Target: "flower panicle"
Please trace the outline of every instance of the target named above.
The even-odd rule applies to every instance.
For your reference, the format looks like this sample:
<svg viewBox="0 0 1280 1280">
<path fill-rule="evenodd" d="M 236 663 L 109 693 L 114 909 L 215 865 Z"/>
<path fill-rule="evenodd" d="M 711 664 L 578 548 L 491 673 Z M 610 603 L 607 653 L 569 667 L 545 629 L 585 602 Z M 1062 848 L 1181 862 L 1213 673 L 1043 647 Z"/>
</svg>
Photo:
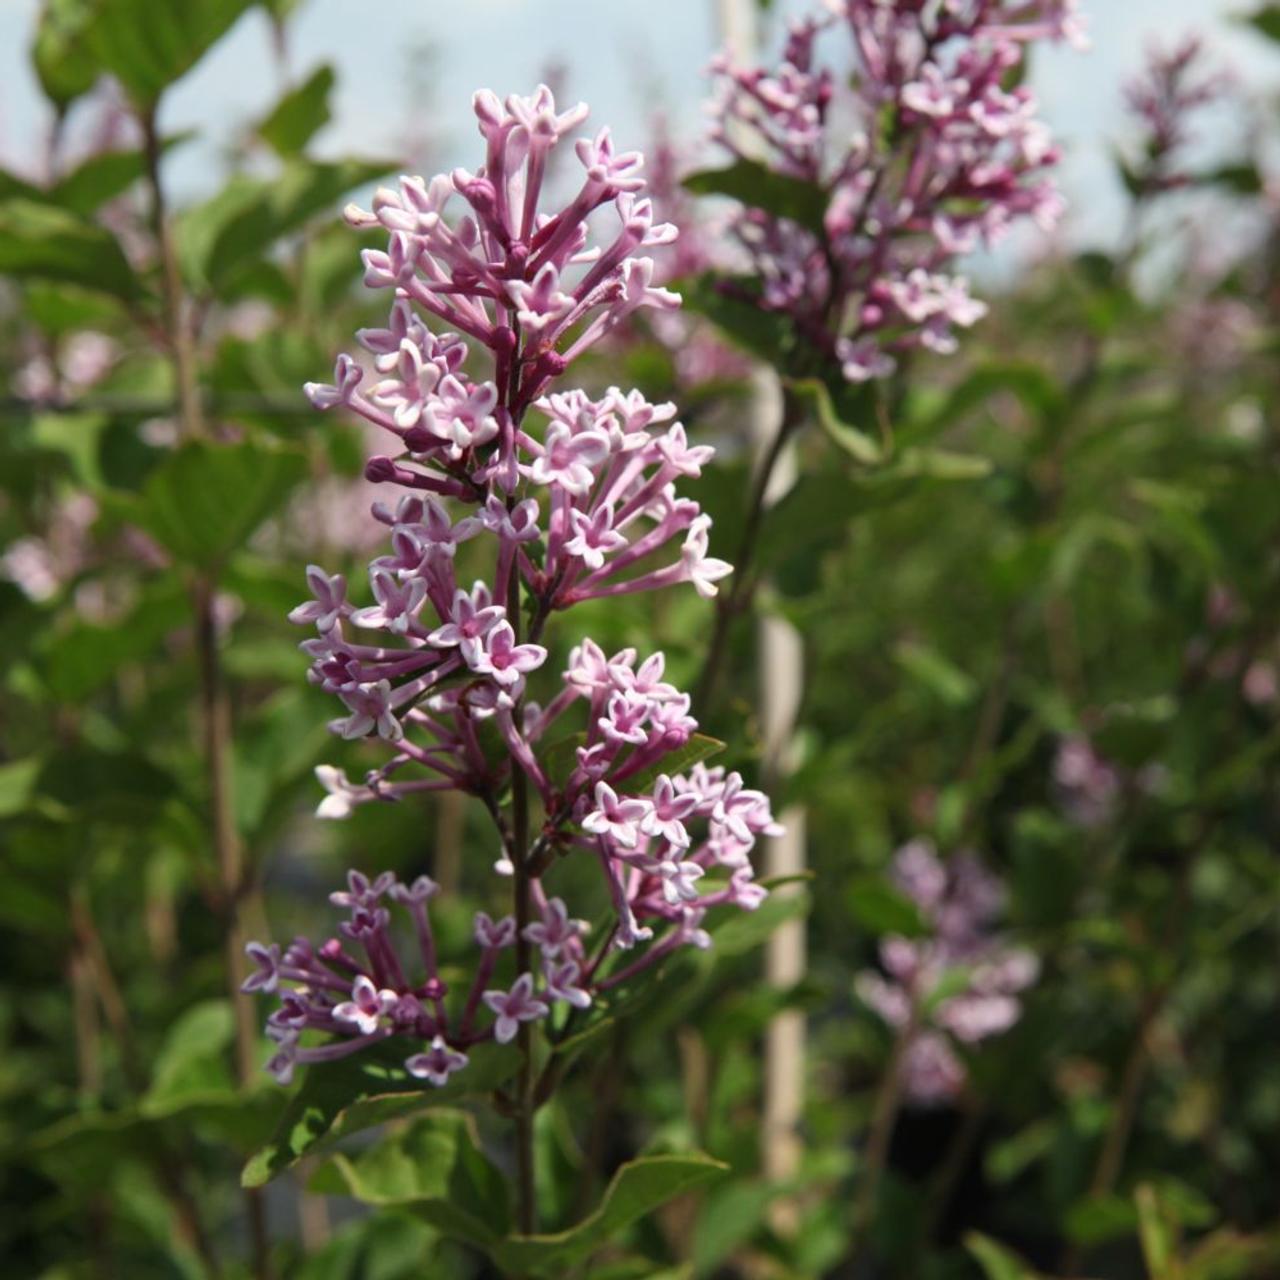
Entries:
<svg viewBox="0 0 1280 1280">
<path fill-rule="evenodd" d="M 861 1000 L 891 1027 L 907 1037 L 900 1067 L 905 1094 L 918 1105 L 937 1105 L 957 1097 L 968 1076 L 954 1045 L 972 1045 L 1010 1029 L 1022 1016 L 1020 993 L 1034 982 L 1039 971 L 1035 953 L 1011 944 L 993 928 L 1006 900 L 1003 884 L 970 853 L 962 852 L 943 863 L 930 840 L 915 839 L 900 848 L 894 856 L 889 877 L 896 888 L 915 905 L 928 931 L 919 939 L 888 935 L 880 944 L 881 970 L 860 973 L 855 986 Z"/>
<path fill-rule="evenodd" d="M 711 519 L 676 487 L 711 462 L 714 450 L 690 440 L 673 406 L 613 387 L 598 398 L 554 384 L 584 351 L 638 307 L 675 307 L 678 297 L 654 285 L 650 249 L 674 238 L 645 197 L 641 155 L 616 150 L 607 129 L 574 143 L 581 171 L 577 192 L 551 213 L 541 207 L 549 155 L 586 119 L 584 106 L 561 112 L 545 86 L 527 99 L 478 93 L 473 103 L 486 152 L 483 167 L 378 191 L 371 210 L 348 209 L 348 222 L 388 232 L 387 251 L 365 251 L 366 286 L 393 291 L 386 327 L 359 331 L 360 356 L 339 355 L 332 383 L 306 387 L 317 409 L 343 408 L 385 429 L 393 448 L 367 462 L 367 479 L 400 487 L 399 500 L 372 505 L 390 545 L 368 565 L 369 604 L 350 600 L 345 577 L 308 567 L 310 598 L 288 616 L 315 633 L 300 646 L 310 660 L 309 680 L 337 699 L 336 736 L 379 741 L 389 757 L 359 780 L 322 765 L 320 818 L 347 819 L 358 806 L 453 789 L 484 799 L 505 844 L 494 871 L 526 884 L 536 916 L 519 939 L 539 949 L 540 967 L 518 966 L 507 985 L 493 985 L 500 950 L 516 941 L 514 920 L 475 919 L 481 953 L 472 987 L 454 998 L 440 982 L 427 904 L 433 885 L 357 880 L 333 900 L 353 916 L 305 965 L 254 943 L 255 991 L 291 984 L 268 1029 L 281 1047 L 272 1067 L 278 1075 L 395 1035 L 409 1042 L 408 1070 L 433 1084 L 444 1084 L 481 1039 L 511 1040 L 522 1024 L 548 1017 L 560 1002 L 577 1011 L 679 947 L 711 945 L 702 921 L 715 905 L 754 909 L 764 897 L 749 860 L 758 838 L 777 832 L 766 798 L 735 773 L 695 762 L 718 744 L 698 741 L 689 698 L 667 680 L 663 654 L 607 653 L 589 637 L 576 646 L 545 704 L 528 697 L 551 657 L 542 635 L 551 617 L 580 603 L 686 584 L 709 599 L 732 566 L 710 554 Z M 541 883 L 559 859 L 576 853 L 597 862 L 614 919 L 590 956 L 564 904 Z M 517 848 L 500 802 L 518 773 L 541 802 L 542 824 L 527 849 Z M 421 943 L 423 977 L 402 968 L 389 935 L 390 903 L 408 908 Z M 606 207 L 616 214 L 615 234 L 597 241 L 592 233 Z M 464 576 L 458 564 L 488 567 Z"/>
<path fill-rule="evenodd" d="M 1018 221 L 1030 220 L 1049 231 L 1063 206 L 1050 174 L 1060 158 L 1028 87 L 1015 83 L 1032 41 L 1086 42 L 1075 0 L 943 0 L 832 0 L 822 12 L 793 22 L 778 64 L 742 67 L 724 53 L 713 60 L 712 140 L 731 154 L 819 188 L 825 203 L 821 228 L 750 206 L 738 212 L 732 232 L 759 282 L 762 306 L 791 316 L 803 338 L 839 365 L 846 379 L 857 384 L 891 375 L 901 354 L 922 347 L 947 355 L 957 348 L 956 332 L 974 325 L 988 310 L 954 269 L 957 258 L 1001 239 Z M 857 72 L 848 82 L 820 60 L 825 38 L 842 29 L 852 42 Z"/>
</svg>

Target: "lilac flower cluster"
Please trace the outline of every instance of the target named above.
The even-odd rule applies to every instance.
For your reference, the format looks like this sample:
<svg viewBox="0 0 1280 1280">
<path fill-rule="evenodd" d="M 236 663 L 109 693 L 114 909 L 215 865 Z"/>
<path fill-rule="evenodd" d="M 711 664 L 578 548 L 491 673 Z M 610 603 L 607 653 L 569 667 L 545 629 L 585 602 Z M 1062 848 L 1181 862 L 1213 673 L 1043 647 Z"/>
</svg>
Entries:
<svg viewBox="0 0 1280 1280">
<path fill-rule="evenodd" d="M 714 61 L 713 139 L 737 157 L 764 164 L 775 173 L 820 187 L 824 202 L 823 231 L 754 206 L 741 210 L 733 229 L 759 279 L 764 307 L 791 315 L 803 339 L 840 365 L 847 380 L 860 383 L 892 373 L 896 355 L 921 346 L 945 354 L 956 350 L 955 329 L 971 327 L 987 310 L 953 269 L 956 258 L 1000 239 L 1017 221 L 1029 218 L 1049 230 L 1061 212 L 1061 199 L 1048 175 L 1060 158 L 1027 87 L 1005 88 L 1023 64 L 1027 44 L 1042 40 L 1084 41 L 1075 0 L 831 0 L 827 12 L 792 23 L 778 66 L 740 67 L 723 54 Z M 818 61 L 820 38 L 839 28 L 850 36 L 857 68 L 852 80 Z"/>
<path fill-rule="evenodd" d="M 478 796 L 494 818 L 505 847 L 494 870 L 512 879 L 516 911 L 503 921 L 475 916 L 480 961 L 471 989 L 452 1009 L 438 972 L 427 904 L 436 887 L 424 876 L 410 886 L 358 876 L 333 900 L 353 913 L 340 932 L 364 948 L 360 959 L 337 938 L 315 951 L 299 941 L 282 954 L 255 943 L 252 989 L 283 991 L 268 1028 L 280 1046 L 272 1070 L 285 1079 L 297 1063 L 333 1057 L 395 1034 L 428 1047 L 407 1057 L 408 1070 L 437 1085 L 464 1064 L 467 1047 L 489 1037 L 504 1042 L 562 1001 L 577 1009 L 681 945 L 708 946 L 705 912 L 722 903 L 753 910 L 764 897 L 748 858 L 759 836 L 776 831 L 766 798 L 734 774 L 698 762 L 714 744 L 698 738 L 689 698 L 666 680 L 663 654 L 606 653 L 589 638 L 577 646 L 545 706 L 526 697 L 527 683 L 549 660 L 541 635 L 551 615 L 580 602 L 688 583 L 708 598 L 732 566 L 709 555 L 710 519 L 674 489 L 681 477 L 698 475 L 714 450 L 691 444 L 671 404 L 650 404 L 639 392 L 610 389 L 599 399 L 550 385 L 577 357 L 640 306 L 672 308 L 679 298 L 653 285 L 653 261 L 641 251 L 674 238 L 643 196 L 640 155 L 615 151 L 607 130 L 575 144 L 584 171 L 578 192 L 552 215 L 538 209 L 550 153 L 586 116 L 585 106 L 561 114 L 544 86 L 528 99 L 478 93 L 473 104 L 487 148 L 484 167 L 377 192 L 371 212 L 349 209 L 348 221 L 388 231 L 388 251 L 365 251 L 366 284 L 395 292 L 386 326 L 357 334 L 376 379 L 351 355 L 339 356 L 333 384 L 306 388 L 317 408 L 345 407 L 389 433 L 396 451 L 370 459 L 366 476 L 406 490 L 394 508 L 377 502 L 372 514 L 389 529 L 390 548 L 368 567 L 372 605 L 349 601 L 344 577 L 308 568 L 312 597 L 289 616 L 317 633 L 301 645 L 312 661 L 310 679 L 344 706 L 330 728 L 344 739 L 381 738 L 391 757 L 357 784 L 333 766 L 317 770 L 326 793 L 318 815 L 343 819 L 358 805 L 451 788 Z M 588 959 L 580 925 L 541 882 L 558 858 L 579 850 L 598 860 L 614 919 Z M 426 976 L 410 981 L 390 941 L 390 902 L 412 915 Z M 532 790 L 542 810 L 535 837 L 526 841 L 502 797 L 515 785 Z M 621 229 L 604 247 L 592 244 L 587 219 L 604 207 L 615 211 Z M 500 951 L 511 945 L 517 960 L 509 987 L 489 989 Z M 482 352 L 492 378 L 478 381 L 465 368 Z M 303 1030 L 338 1036 L 329 1045 L 301 1046 Z M 458 561 L 486 566 L 468 586 Z M 423 312 L 462 333 L 428 330 Z M 625 965 L 616 956 L 650 942 Z"/>
<path fill-rule="evenodd" d="M 920 941 L 892 935 L 881 941 L 880 958 L 885 974 L 869 971 L 859 975 L 856 988 L 862 1000 L 907 1039 L 901 1061 L 904 1096 L 919 1105 L 936 1105 L 957 1096 L 968 1076 L 952 1041 L 971 1045 L 1008 1030 L 1022 1014 L 1018 994 L 1036 979 L 1039 963 L 1030 951 L 1010 946 L 990 930 L 1005 901 L 1002 885 L 970 854 L 960 853 L 944 864 L 929 841 L 917 838 L 897 851 L 890 874 L 897 888 L 916 904 L 931 933 Z"/>
<path fill-rule="evenodd" d="M 1059 740 L 1052 767 L 1052 774 L 1055 796 L 1061 811 L 1069 822 L 1085 830 L 1100 829 L 1115 820 L 1126 797 L 1141 796 L 1159 796 L 1168 790 L 1169 772 L 1159 761 L 1151 761 L 1136 769 L 1127 769 L 1105 757 L 1087 735 L 1077 734 Z"/>
<path fill-rule="evenodd" d="M 1114 816 L 1122 796 L 1123 780 L 1117 767 L 1101 755 L 1087 737 L 1077 735 L 1064 738 L 1058 744 L 1053 763 L 1053 779 L 1061 810 L 1073 824 L 1085 829 L 1093 829 L 1103 826 Z"/>
<path fill-rule="evenodd" d="M 501 953 L 516 943 L 516 923 L 510 915 L 495 922 L 482 912 L 475 916 L 474 938 L 481 955 L 463 1008 L 451 1019 L 446 1004 L 448 988 L 440 975 L 428 904 L 439 887 L 425 875 L 406 885 L 388 871 L 372 881 L 352 870 L 347 890 L 331 894 L 331 903 L 350 912 L 335 935 L 318 948 L 302 937 L 282 951 L 278 944 L 250 943 L 247 949 L 256 969 L 244 983 L 244 991 L 279 995 L 279 1007 L 270 1016 L 265 1030 L 278 1047 L 267 1067 L 280 1083 L 289 1083 L 297 1065 L 338 1059 L 394 1035 L 409 1036 L 427 1047 L 405 1059 L 409 1073 L 440 1087 L 469 1061 L 464 1048 L 492 1039 L 504 1044 L 514 1038 L 519 1023 L 546 1015 L 550 999 L 581 1005 L 591 1002 L 587 993 L 575 985 L 582 959 L 581 922 L 570 920 L 559 898 L 544 904 L 543 922 L 526 926 L 525 935 L 539 945 L 544 961 L 544 990 L 535 997 L 531 975 L 523 974 L 507 989 L 488 989 Z M 400 906 L 411 918 L 421 958 L 422 979 L 409 979 L 392 937 L 390 903 Z M 306 1030 L 334 1036 L 325 1044 L 304 1046 L 299 1041 Z M 481 1032 L 474 1025 L 482 1005 L 493 1014 L 491 1025 Z"/>
<path fill-rule="evenodd" d="M 1223 72 L 1208 70 L 1204 43 L 1200 37 L 1191 33 L 1169 49 L 1151 46 L 1143 72 L 1124 86 L 1125 104 L 1138 119 L 1142 129 L 1140 159 L 1133 172 L 1133 180 L 1144 195 L 1184 186 L 1190 179 L 1179 159 L 1192 139 L 1191 120 L 1197 111 L 1219 100 L 1228 89 L 1229 79 Z"/>
</svg>

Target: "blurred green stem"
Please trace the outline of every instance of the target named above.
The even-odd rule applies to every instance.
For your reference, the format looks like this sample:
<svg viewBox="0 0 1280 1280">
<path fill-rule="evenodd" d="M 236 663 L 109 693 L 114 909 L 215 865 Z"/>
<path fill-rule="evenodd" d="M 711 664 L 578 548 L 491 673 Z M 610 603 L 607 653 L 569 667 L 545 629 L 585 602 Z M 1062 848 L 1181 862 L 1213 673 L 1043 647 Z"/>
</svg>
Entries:
<svg viewBox="0 0 1280 1280">
<path fill-rule="evenodd" d="M 216 583 L 212 574 L 202 572 L 196 576 L 192 591 L 207 784 L 211 814 L 212 837 L 218 870 L 225 922 L 226 967 L 229 998 L 234 1017 L 236 1075 L 242 1087 L 251 1086 L 256 1076 L 257 1037 L 252 1006 L 240 991 L 245 969 L 242 903 L 245 888 L 240 841 L 235 826 L 231 774 L 232 728 L 231 707 L 220 661 L 215 610 Z M 175 379 L 181 434 L 187 440 L 205 435 L 194 339 L 160 173 L 161 147 L 154 110 L 141 117 L 148 181 L 151 197 L 151 223 L 163 277 L 165 333 Z M 246 1189 L 244 1195 L 253 1253 L 253 1272 L 258 1280 L 270 1280 L 270 1249 L 264 1200 L 260 1189 Z"/>
<path fill-rule="evenodd" d="M 734 570 L 731 585 L 717 596 L 713 629 L 696 687 L 693 706 L 709 712 L 722 675 L 730 629 L 735 618 L 748 607 L 754 586 L 752 569 L 766 508 L 766 500 L 771 480 L 793 434 L 803 424 L 805 415 L 803 403 L 788 390 L 784 389 L 782 419 L 775 435 L 757 468 L 745 523 L 733 559 Z"/>
<path fill-rule="evenodd" d="M 903 1069 L 905 1058 L 919 1025 L 919 1010 L 913 1007 L 910 1017 L 896 1037 L 876 1094 L 862 1171 L 852 1211 L 852 1236 L 850 1267 L 852 1272 L 865 1250 L 880 1186 L 887 1163 L 890 1143 L 902 1100 Z"/>
<path fill-rule="evenodd" d="M 83 961 L 90 982 L 117 1043 L 121 1068 L 130 1092 L 139 1097 L 145 1092 L 147 1085 L 145 1071 L 137 1058 L 136 1043 L 127 1005 L 116 979 L 94 917 L 87 890 L 83 884 L 73 886 L 69 905 L 74 951 Z M 221 1273 L 221 1267 L 201 1218 L 198 1205 L 187 1184 L 185 1162 L 180 1154 L 172 1151 L 162 1137 L 157 1136 L 151 1163 L 158 1182 L 173 1211 L 176 1233 L 199 1258 L 207 1275 L 216 1279 Z M 95 1230 L 102 1225 L 95 1212 Z"/>
</svg>

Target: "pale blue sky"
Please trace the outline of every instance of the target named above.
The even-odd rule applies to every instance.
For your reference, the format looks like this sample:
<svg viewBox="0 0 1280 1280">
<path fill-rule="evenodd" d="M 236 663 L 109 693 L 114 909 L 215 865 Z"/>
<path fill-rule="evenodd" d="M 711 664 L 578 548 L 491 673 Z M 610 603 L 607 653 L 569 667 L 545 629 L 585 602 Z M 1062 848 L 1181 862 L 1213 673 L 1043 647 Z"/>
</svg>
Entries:
<svg viewBox="0 0 1280 1280">
<path fill-rule="evenodd" d="M 608 121 L 626 145 L 643 145 L 654 104 L 666 105 L 683 133 L 692 137 L 700 127 L 699 104 L 706 87 L 701 72 L 716 42 L 715 0 L 453 0 L 305 0 L 293 24 L 289 56 L 292 73 L 299 78 L 321 62 L 333 62 L 340 72 L 334 121 L 318 141 L 326 154 L 398 155 L 414 111 L 419 125 L 440 141 L 444 163 L 475 163 L 474 133 L 468 107 L 472 90 L 483 84 L 499 92 L 528 91 L 553 67 L 563 67 L 570 97 L 590 101 L 596 122 Z M 1032 74 L 1046 116 L 1068 149 L 1062 181 L 1071 202 L 1074 236 L 1085 239 L 1110 231 L 1120 207 L 1109 158 L 1110 141 L 1123 131 L 1118 85 L 1140 61 L 1145 40 L 1153 34 L 1167 40 L 1192 27 L 1206 29 L 1247 80 L 1280 83 L 1280 55 L 1225 18 L 1250 6 L 1253 0 L 1085 0 L 1094 42 L 1088 55 L 1057 49 L 1038 55 Z M 173 160 L 172 179 L 181 194 L 197 194 L 217 180 L 218 145 L 238 122 L 265 113 L 280 92 L 265 20 L 255 11 L 243 19 L 209 59 L 174 90 L 161 125 L 170 131 L 200 124 L 216 141 L 184 148 Z M 0 143 L 8 164 L 35 164 L 46 125 L 43 107 L 26 60 L 38 0 L 0 0 Z M 410 87 L 414 67 L 428 94 L 415 100 Z"/>
</svg>

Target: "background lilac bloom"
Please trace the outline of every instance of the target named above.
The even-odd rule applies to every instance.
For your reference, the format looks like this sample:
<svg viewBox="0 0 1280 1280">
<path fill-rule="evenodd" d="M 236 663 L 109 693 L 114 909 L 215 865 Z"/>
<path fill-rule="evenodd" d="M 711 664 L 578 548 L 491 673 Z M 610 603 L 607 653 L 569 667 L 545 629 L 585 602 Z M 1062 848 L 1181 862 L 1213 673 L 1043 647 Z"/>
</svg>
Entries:
<svg viewBox="0 0 1280 1280">
<path fill-rule="evenodd" d="M 844 0 L 792 22 L 777 62 L 742 67 L 723 54 L 711 64 L 717 80 L 712 137 L 732 156 L 815 192 L 822 226 L 770 207 L 766 198 L 741 210 L 731 227 L 758 285 L 761 306 L 790 316 L 809 352 L 823 354 L 854 384 L 888 376 L 901 354 L 920 346 L 947 355 L 957 348 L 956 330 L 970 327 L 987 312 L 954 267 L 958 258 L 999 241 L 1024 218 L 1048 231 L 1061 213 L 1062 201 L 1050 176 L 1060 157 L 1027 86 L 1008 88 L 1033 43 L 1055 41 L 1083 44 L 1083 22 L 1067 0 L 980 0 L 962 5 L 883 4 L 876 0 Z M 856 66 L 851 80 L 842 67 L 851 53 Z"/>
<path fill-rule="evenodd" d="M 906 1041 L 898 1060 L 905 1098 L 921 1106 L 937 1105 L 957 1098 L 968 1076 L 953 1041 L 969 1047 L 1010 1029 L 1021 1016 L 1020 994 L 1036 980 L 1039 964 L 1033 952 L 1010 945 L 994 928 L 1006 897 L 1000 882 L 966 851 L 942 862 L 931 843 L 918 838 L 897 850 L 889 874 L 898 888 L 915 903 L 930 932 L 924 940 L 888 936 L 880 944 L 881 973 L 866 971 L 857 977 L 858 996 Z"/>
</svg>

